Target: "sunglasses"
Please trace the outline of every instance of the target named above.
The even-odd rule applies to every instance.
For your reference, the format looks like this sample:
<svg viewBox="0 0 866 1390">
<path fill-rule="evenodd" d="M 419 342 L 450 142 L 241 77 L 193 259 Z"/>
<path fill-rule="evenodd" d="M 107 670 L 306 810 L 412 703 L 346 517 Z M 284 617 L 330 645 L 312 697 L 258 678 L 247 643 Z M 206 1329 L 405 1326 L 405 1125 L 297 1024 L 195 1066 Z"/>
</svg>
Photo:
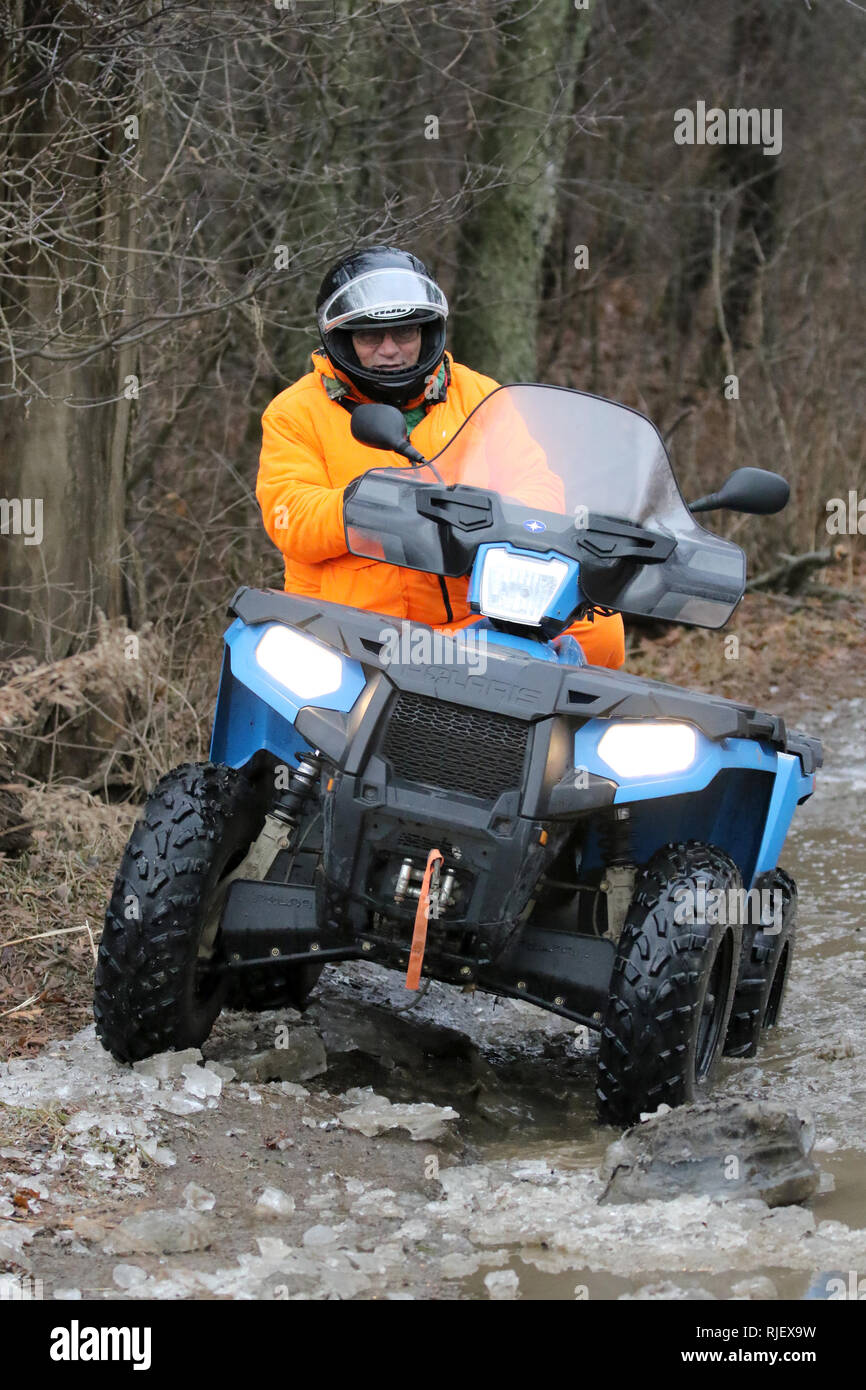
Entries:
<svg viewBox="0 0 866 1390">
<path fill-rule="evenodd" d="M 352 331 L 352 336 L 354 341 L 364 347 L 377 347 L 381 345 L 387 333 L 399 345 L 405 345 L 411 342 L 420 332 L 420 327 L 416 325 L 405 325 L 386 329 L 364 329 Z"/>
</svg>

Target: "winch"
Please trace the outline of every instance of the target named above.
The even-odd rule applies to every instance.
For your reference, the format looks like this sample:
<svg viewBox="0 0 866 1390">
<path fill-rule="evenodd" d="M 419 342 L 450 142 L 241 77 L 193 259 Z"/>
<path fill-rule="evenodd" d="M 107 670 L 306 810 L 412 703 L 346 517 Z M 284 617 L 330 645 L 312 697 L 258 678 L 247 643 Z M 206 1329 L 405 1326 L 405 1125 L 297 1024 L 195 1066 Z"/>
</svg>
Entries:
<svg viewBox="0 0 866 1390">
<path fill-rule="evenodd" d="M 426 866 L 426 860 L 422 863 L 407 855 L 403 859 L 397 877 L 393 898 L 395 904 L 403 904 L 407 898 L 416 900 L 420 897 Z M 454 870 L 449 868 L 442 871 L 438 892 L 436 906 L 438 910 L 434 912 L 432 902 L 430 916 L 438 916 L 440 911 L 453 905 L 456 885 L 456 876 Z"/>
</svg>

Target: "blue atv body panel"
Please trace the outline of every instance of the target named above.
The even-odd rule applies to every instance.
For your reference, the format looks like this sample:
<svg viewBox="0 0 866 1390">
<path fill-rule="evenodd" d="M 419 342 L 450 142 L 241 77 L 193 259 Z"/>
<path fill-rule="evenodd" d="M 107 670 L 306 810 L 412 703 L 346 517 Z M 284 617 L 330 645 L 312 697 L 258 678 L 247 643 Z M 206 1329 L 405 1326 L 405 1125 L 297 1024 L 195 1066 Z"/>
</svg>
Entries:
<svg viewBox="0 0 866 1390">
<path fill-rule="evenodd" d="M 688 770 L 662 777 L 655 775 L 619 779 L 598 752 L 598 744 L 609 726 L 608 721 L 590 720 L 576 734 L 574 744 L 575 768 L 618 780 L 614 804 L 630 804 L 694 796 L 718 780 L 721 773 L 736 774 L 723 779 L 718 791 L 718 816 L 702 835 L 695 827 L 690 833 L 727 849 L 737 861 L 748 887 L 756 876 L 775 868 L 797 805 L 812 794 L 815 774 L 804 774 L 799 757 L 779 751 L 758 740 L 730 738 L 715 742 L 696 729 L 697 756 Z M 737 773 L 762 772 L 771 788 L 768 806 L 761 805 L 747 789 L 756 780 L 737 777 Z M 741 795 L 730 795 L 739 788 Z"/>
<path fill-rule="evenodd" d="M 582 722 L 573 736 L 573 766 L 614 787 L 613 804 L 631 806 L 636 859 L 643 863 L 665 842 L 697 838 L 722 848 L 738 863 L 746 888 L 776 865 L 797 805 L 813 793 L 814 777 L 795 752 L 785 752 L 758 737 L 712 738 L 696 727 L 697 753 L 689 769 L 665 776 L 619 777 L 597 751 L 601 737 L 615 719 L 589 718 Z M 334 692 L 314 699 L 304 698 L 263 670 L 256 661 L 256 646 L 273 621 L 245 623 L 239 616 L 228 630 L 210 752 L 211 759 L 239 769 L 262 749 L 293 767 L 297 755 L 311 747 L 294 726 L 301 710 L 312 707 L 348 715 L 367 686 L 369 673 L 362 662 L 342 653 L 342 680 Z M 544 667 L 581 667 L 567 641 L 542 642 L 490 628 L 488 620 L 481 618 L 473 626 L 487 628 L 490 646 L 524 670 L 528 656 Z M 591 827 L 584 843 L 584 867 L 602 862 L 602 851 Z M 350 618 L 355 610 L 323 605 Z"/>
<path fill-rule="evenodd" d="M 266 750 L 293 767 L 295 752 L 310 748 L 294 728 L 299 709 L 311 702 L 296 695 L 261 668 L 254 653 L 268 625 L 247 626 L 239 617 L 225 633 L 225 648 L 210 748 L 210 760 L 238 768 L 245 765 L 258 750 Z M 315 699 L 317 707 L 346 712 L 351 709 L 367 682 L 361 663 L 344 660 L 342 684 L 334 693 Z"/>
</svg>

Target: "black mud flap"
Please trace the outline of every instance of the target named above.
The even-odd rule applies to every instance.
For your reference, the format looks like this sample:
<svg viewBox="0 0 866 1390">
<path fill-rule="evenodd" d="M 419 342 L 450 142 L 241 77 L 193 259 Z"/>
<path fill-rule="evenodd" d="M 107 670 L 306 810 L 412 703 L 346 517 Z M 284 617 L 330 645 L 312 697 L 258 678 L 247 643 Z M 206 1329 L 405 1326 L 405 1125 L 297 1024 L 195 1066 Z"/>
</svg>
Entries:
<svg viewBox="0 0 866 1390">
<path fill-rule="evenodd" d="M 351 959 L 360 956 L 360 949 L 336 928 L 320 921 L 316 886 L 238 879 L 230 885 L 220 924 L 229 969 L 293 962 Z"/>
<path fill-rule="evenodd" d="M 526 927 L 512 947 L 479 975 L 478 987 L 486 991 L 525 1000 L 596 1029 L 600 1027 L 608 1001 L 609 987 L 616 951 L 614 943 L 606 937 L 585 936 L 539 927 Z"/>
</svg>

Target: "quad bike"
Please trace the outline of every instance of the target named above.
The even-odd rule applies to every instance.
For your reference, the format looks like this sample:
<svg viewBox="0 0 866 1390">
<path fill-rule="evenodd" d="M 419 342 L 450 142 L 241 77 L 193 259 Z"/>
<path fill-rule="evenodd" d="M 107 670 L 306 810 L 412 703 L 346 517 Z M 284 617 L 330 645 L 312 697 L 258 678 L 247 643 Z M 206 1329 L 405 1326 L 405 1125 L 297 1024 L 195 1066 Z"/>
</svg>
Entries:
<svg viewBox="0 0 866 1390">
<path fill-rule="evenodd" d="M 719 492 L 686 506 L 656 427 L 632 409 L 584 393 L 532 384 L 495 389 L 430 463 L 409 444 L 400 412 L 384 404 L 358 406 L 351 417 L 354 437 L 393 456 L 349 484 L 343 502 L 347 546 L 359 565 L 391 564 L 437 576 L 447 605 L 446 578 L 469 577 L 470 624 L 454 633 L 292 593 L 241 587 L 232 599 L 209 762 L 179 767 L 157 783 L 131 835 L 110 899 L 96 973 L 95 1018 L 101 1043 L 123 1062 L 204 1043 L 221 1008 L 302 1008 L 325 963 L 358 959 L 407 972 L 407 988 L 426 978 L 532 1002 L 600 1033 L 596 1094 L 602 1120 L 626 1125 L 642 1112 L 690 1101 L 710 1084 L 722 1054 L 753 1055 L 763 1028 L 777 1021 L 794 948 L 796 887 L 777 862 L 796 807 L 812 794 L 821 744 L 751 706 L 587 664 L 567 624 L 604 611 L 720 629 L 745 592 L 745 556 L 738 546 L 701 527 L 694 514 L 720 508 L 766 515 L 785 506 L 789 488 L 780 476 L 750 467 L 735 471 Z"/>
</svg>

